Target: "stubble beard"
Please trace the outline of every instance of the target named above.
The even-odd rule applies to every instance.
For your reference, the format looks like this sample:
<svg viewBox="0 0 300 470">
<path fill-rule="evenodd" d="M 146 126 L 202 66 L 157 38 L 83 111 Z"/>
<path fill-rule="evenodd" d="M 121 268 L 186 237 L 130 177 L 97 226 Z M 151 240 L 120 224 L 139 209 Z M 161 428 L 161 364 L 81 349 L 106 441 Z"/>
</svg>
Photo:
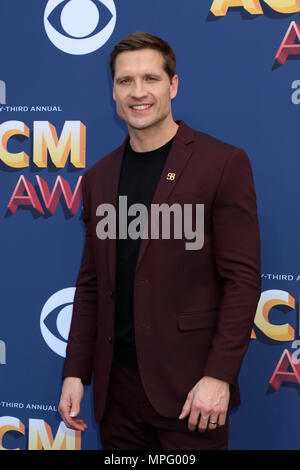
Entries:
<svg viewBox="0 0 300 470">
<path fill-rule="evenodd" d="M 163 115 L 158 117 L 152 121 L 144 124 L 142 122 L 140 125 L 130 121 L 123 118 L 127 125 L 129 129 L 131 129 L 134 131 L 143 131 L 148 129 L 152 129 L 156 127 L 159 127 L 162 122 L 166 120 L 169 115 L 169 111 L 164 114 Z"/>
</svg>

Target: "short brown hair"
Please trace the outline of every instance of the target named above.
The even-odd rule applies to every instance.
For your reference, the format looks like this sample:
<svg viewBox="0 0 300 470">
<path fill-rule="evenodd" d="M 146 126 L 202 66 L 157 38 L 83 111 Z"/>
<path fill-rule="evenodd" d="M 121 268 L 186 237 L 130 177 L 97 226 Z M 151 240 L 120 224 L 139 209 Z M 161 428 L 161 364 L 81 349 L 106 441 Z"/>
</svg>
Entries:
<svg viewBox="0 0 300 470">
<path fill-rule="evenodd" d="M 117 44 L 112 51 L 110 55 L 110 67 L 111 71 L 112 79 L 114 79 L 115 71 L 115 63 L 117 56 L 121 53 L 125 51 L 132 51 L 144 49 L 153 49 L 158 51 L 162 54 L 164 62 L 164 69 L 168 75 L 171 80 L 176 73 L 176 59 L 175 54 L 173 50 L 167 42 L 160 38 L 156 36 L 149 33 L 137 31 L 128 35 Z"/>
</svg>

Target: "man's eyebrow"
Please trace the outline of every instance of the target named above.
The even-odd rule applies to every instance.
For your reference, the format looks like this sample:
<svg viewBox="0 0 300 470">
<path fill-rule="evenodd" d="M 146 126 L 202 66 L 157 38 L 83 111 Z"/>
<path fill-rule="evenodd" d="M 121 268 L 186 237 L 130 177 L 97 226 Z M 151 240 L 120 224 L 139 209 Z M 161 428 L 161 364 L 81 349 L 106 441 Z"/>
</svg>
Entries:
<svg viewBox="0 0 300 470">
<path fill-rule="evenodd" d="M 159 79 L 161 79 L 161 74 L 156 73 L 146 72 L 143 76 L 144 78 L 153 77 Z M 132 78 L 132 76 L 128 74 L 120 76 L 119 76 L 115 79 L 117 83 L 119 83 L 123 80 L 133 79 Z"/>
</svg>

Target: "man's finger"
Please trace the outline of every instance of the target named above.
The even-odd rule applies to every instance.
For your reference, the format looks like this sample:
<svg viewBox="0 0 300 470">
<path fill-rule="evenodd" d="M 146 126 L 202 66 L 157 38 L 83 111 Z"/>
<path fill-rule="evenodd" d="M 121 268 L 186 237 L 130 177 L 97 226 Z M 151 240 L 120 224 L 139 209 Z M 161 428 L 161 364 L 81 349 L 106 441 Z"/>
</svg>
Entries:
<svg viewBox="0 0 300 470">
<path fill-rule="evenodd" d="M 67 402 L 61 402 L 59 406 L 59 411 L 61 415 L 66 426 L 67 427 L 76 430 L 84 431 L 87 427 L 86 423 L 81 419 L 76 418 L 80 410 L 80 407 L 76 406 L 71 406 L 69 401 L 65 401 Z"/>
<path fill-rule="evenodd" d="M 79 414 L 80 410 L 80 406 L 76 403 L 77 404 L 72 403 L 71 409 L 69 415 L 72 418 L 76 417 Z"/>
<path fill-rule="evenodd" d="M 227 416 L 227 412 L 223 412 L 219 414 L 218 421 L 218 426 L 221 426 L 225 425 Z"/>
<path fill-rule="evenodd" d="M 206 431 L 208 425 L 209 417 L 210 415 L 206 413 L 201 413 L 198 427 L 198 431 L 202 432 Z"/>
<path fill-rule="evenodd" d="M 218 424 L 218 420 L 219 420 L 218 414 L 214 413 L 215 414 L 211 414 L 208 421 L 208 428 L 209 430 L 213 430 L 217 428 Z"/>
<path fill-rule="evenodd" d="M 200 411 L 196 407 L 192 407 L 192 410 L 191 410 L 189 419 L 188 424 L 188 429 L 191 431 L 193 431 L 197 428 L 198 424 Z"/>
<path fill-rule="evenodd" d="M 74 430 L 84 431 L 87 427 L 86 423 L 81 419 L 77 418 L 71 418 L 70 416 L 61 414 L 64 422 L 66 426 L 67 427 Z"/>
<path fill-rule="evenodd" d="M 87 424 L 81 419 L 77 418 L 71 418 L 73 419 L 69 419 L 69 421 L 71 425 L 72 429 L 79 430 L 79 431 L 83 431 L 87 428 Z"/>
<path fill-rule="evenodd" d="M 191 392 L 190 392 L 187 397 L 186 401 L 183 407 L 180 416 L 179 414 L 179 419 L 182 419 L 186 417 L 190 412 L 192 401 L 192 397 Z"/>
</svg>

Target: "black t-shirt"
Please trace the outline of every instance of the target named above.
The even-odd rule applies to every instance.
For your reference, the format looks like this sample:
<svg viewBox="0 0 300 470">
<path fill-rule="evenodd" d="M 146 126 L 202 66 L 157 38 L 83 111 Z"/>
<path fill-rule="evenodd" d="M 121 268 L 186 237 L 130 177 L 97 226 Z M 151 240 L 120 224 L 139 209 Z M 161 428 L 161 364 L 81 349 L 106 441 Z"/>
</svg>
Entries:
<svg viewBox="0 0 300 470">
<path fill-rule="evenodd" d="M 134 328 L 134 304 L 133 300 L 134 280 L 136 264 L 139 252 L 141 238 L 133 239 L 129 237 L 122 239 L 117 236 L 117 247 L 115 313 L 115 337 L 114 360 L 124 364 L 132 368 L 137 368 L 137 363 Z M 118 197 L 123 196 L 127 196 L 127 210 L 133 204 L 139 203 L 145 205 L 149 211 L 155 190 L 172 144 L 173 139 L 166 144 L 158 149 L 147 152 L 137 152 L 133 151 L 129 143 L 125 151 L 121 172 L 118 193 Z M 140 214 L 126 217 L 128 224 Z M 119 227 L 121 223 L 117 217 L 117 234 L 119 234 Z M 124 228 L 122 223 L 122 233 Z"/>
</svg>

